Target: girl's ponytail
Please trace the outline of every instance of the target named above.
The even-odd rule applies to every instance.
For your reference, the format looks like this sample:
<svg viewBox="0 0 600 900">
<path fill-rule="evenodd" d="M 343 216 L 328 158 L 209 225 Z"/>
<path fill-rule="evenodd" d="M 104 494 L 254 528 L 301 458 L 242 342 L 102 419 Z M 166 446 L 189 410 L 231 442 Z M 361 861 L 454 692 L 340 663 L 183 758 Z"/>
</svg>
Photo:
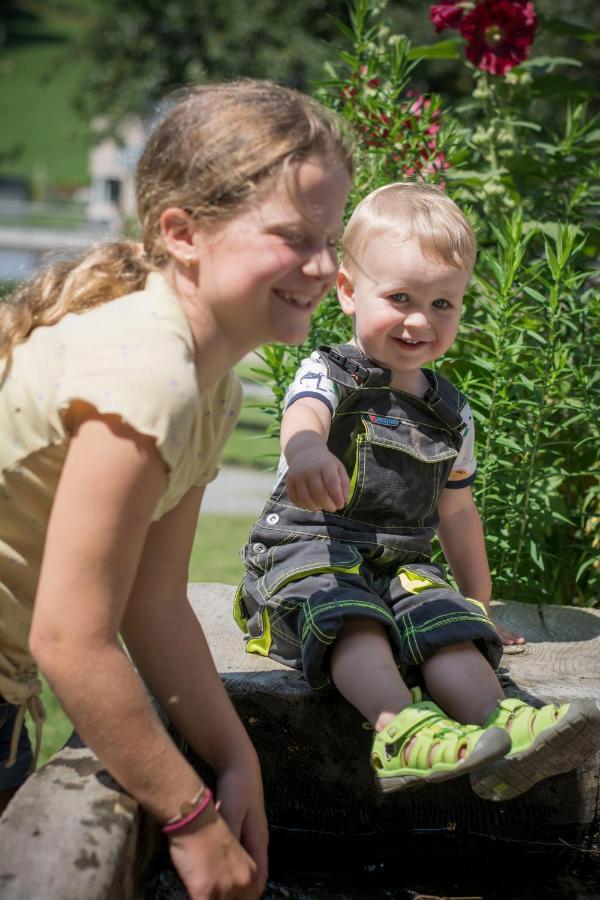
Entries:
<svg viewBox="0 0 600 900">
<path fill-rule="evenodd" d="M 100 245 L 81 256 L 52 264 L 39 272 L 0 302 L 0 358 L 9 357 L 14 346 L 25 340 L 36 327 L 53 325 L 67 313 L 81 311 L 143 288 L 149 271 L 155 268 L 146 258 L 141 244 L 131 241 L 116 241 Z"/>
</svg>

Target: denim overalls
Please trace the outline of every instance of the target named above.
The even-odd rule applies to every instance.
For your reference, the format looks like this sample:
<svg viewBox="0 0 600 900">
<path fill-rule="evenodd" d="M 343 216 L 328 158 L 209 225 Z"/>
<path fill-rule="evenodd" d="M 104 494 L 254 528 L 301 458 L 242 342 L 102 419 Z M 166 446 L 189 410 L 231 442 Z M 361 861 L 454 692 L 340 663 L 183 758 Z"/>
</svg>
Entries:
<svg viewBox="0 0 600 900">
<path fill-rule="evenodd" d="M 276 486 L 242 551 L 246 574 L 236 594 L 234 618 L 246 635 L 247 651 L 262 654 L 303 671 L 311 687 L 318 690 L 331 684 L 327 653 L 346 617 L 365 617 L 380 620 L 387 629 L 400 670 L 411 681 L 418 680 L 418 666 L 443 646 L 471 639 L 496 669 L 503 647 L 483 605 L 456 592 L 444 581 L 442 568 L 431 563 L 431 542 L 438 522 L 437 505 L 462 442 L 461 393 L 444 379 L 424 369 L 431 386 L 423 399 L 389 387 L 391 372 L 377 367 L 352 344 L 334 348 L 318 348 L 331 380 L 339 386 L 339 402 L 331 423 L 328 447 L 345 465 L 351 480 L 347 505 L 336 513 L 307 511 L 292 504 L 287 494 L 285 476 Z"/>
</svg>

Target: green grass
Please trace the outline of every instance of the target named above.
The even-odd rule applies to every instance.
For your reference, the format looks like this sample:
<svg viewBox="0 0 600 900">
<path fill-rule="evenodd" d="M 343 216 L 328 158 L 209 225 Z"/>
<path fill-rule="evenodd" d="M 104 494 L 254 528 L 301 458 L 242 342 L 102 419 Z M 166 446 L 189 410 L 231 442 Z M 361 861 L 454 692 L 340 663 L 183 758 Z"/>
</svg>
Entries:
<svg viewBox="0 0 600 900">
<path fill-rule="evenodd" d="M 265 433 L 274 420 L 271 416 L 254 406 L 259 401 L 255 398 L 248 397 L 242 408 L 240 419 L 225 448 L 223 455 L 223 462 L 230 465 L 237 465 L 265 470 L 272 469 L 276 466 L 279 456 L 279 441 L 277 437 L 270 437 Z"/>
<path fill-rule="evenodd" d="M 72 48 L 72 39 L 85 28 L 90 20 L 89 11 L 93 4 L 79 0 L 49 0 L 43 3 L 27 0 L 22 5 L 27 15 L 18 25 L 11 27 L 0 65 L 0 120 L 3 124 L 0 133 L 0 172 L 5 175 L 21 175 L 31 180 L 36 193 L 43 193 L 45 186 L 71 188 L 88 183 L 89 143 L 86 124 L 79 119 L 73 105 L 73 97 L 83 70 L 83 63 L 75 57 Z"/>
<path fill-rule="evenodd" d="M 228 584 L 237 584 L 242 577 L 243 569 L 239 556 L 240 549 L 247 540 L 250 528 L 256 516 L 232 516 L 201 514 L 199 521 L 190 561 L 189 578 L 190 582 L 220 582 Z"/>
</svg>

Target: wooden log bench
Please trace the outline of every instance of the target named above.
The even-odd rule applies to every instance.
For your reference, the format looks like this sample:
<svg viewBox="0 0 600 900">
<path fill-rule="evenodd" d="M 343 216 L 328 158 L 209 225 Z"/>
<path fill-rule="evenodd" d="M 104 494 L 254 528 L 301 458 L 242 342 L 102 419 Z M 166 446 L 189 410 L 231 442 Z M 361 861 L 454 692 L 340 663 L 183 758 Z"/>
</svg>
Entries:
<svg viewBox="0 0 600 900">
<path fill-rule="evenodd" d="M 299 674 L 264 658 L 245 653 L 241 635 L 231 618 L 234 587 L 215 584 L 192 584 L 189 590 L 190 600 L 205 629 L 218 668 L 261 759 L 270 826 L 277 853 L 288 845 L 316 860 L 319 851 L 366 854 L 375 846 L 402 847 L 402 857 L 445 853 L 471 867 L 479 847 L 513 853 L 517 849 L 555 854 L 567 848 L 600 860 L 600 751 L 579 769 L 541 783 L 527 793 L 507 803 L 490 803 L 473 796 L 466 778 L 405 793 L 383 795 L 376 790 L 368 761 L 372 734 L 363 728 L 362 717 L 336 693 L 311 693 Z M 140 886 L 140 873 L 152 872 L 155 858 L 165 853 L 158 831 L 109 777 L 89 749 L 72 747 L 60 751 L 24 785 L 0 819 L 0 896 L 5 900 L 99 900 L 148 896 Z M 507 627 L 522 630 L 529 642 L 522 651 L 503 655 L 501 676 L 507 694 L 536 702 L 592 697 L 600 701 L 600 611 L 505 602 L 496 606 L 497 619 Z M 184 748 L 199 770 L 210 780 L 200 760 Z"/>
</svg>

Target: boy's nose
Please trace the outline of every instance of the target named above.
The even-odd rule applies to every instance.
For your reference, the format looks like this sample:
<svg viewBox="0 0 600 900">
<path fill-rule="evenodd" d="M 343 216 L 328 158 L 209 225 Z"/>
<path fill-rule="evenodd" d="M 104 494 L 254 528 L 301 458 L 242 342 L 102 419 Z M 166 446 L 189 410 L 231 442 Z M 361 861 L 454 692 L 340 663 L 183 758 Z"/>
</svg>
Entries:
<svg viewBox="0 0 600 900">
<path fill-rule="evenodd" d="M 407 313 L 404 317 L 403 322 L 408 327 L 423 329 L 429 327 L 429 322 L 427 316 L 422 311 L 412 310 Z"/>
</svg>

